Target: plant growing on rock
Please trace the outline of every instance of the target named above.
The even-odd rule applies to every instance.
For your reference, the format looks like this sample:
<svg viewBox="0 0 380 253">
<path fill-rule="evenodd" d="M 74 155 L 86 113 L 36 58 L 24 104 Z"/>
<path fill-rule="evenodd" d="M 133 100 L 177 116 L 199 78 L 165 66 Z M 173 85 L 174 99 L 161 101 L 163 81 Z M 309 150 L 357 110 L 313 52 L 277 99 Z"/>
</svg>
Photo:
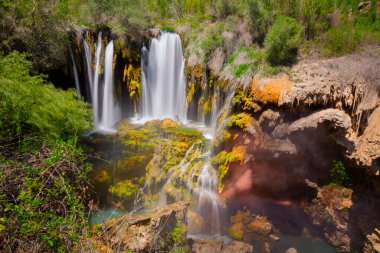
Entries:
<svg viewBox="0 0 380 253">
<path fill-rule="evenodd" d="M 219 191 L 222 191 L 224 187 L 223 180 L 226 175 L 227 175 L 229 168 L 230 164 L 234 162 L 238 162 L 242 163 L 245 161 L 246 157 L 246 147 L 244 146 L 238 146 L 233 148 L 231 152 L 224 151 L 224 150 L 217 155 L 213 157 L 212 162 L 215 165 L 219 165 L 217 166 L 218 170 L 218 177 Z"/>
<path fill-rule="evenodd" d="M 174 245 L 170 252 L 171 253 L 182 253 L 189 252 L 190 250 L 189 246 L 187 244 L 187 239 L 186 237 L 188 229 L 187 228 L 186 224 L 180 221 L 177 221 L 176 225 L 171 234 L 171 237 L 174 243 Z"/>
<path fill-rule="evenodd" d="M 350 180 L 348 172 L 343 163 L 344 162 L 334 160 L 330 171 L 330 175 L 332 178 L 333 183 L 340 185 L 345 185 L 349 184 L 349 180 Z"/>
</svg>

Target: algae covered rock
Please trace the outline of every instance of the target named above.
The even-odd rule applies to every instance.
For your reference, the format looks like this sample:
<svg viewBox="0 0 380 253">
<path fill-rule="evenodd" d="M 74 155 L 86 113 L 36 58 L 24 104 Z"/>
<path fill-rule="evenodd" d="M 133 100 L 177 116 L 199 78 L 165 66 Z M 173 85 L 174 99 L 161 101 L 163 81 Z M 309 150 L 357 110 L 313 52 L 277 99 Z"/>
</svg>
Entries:
<svg viewBox="0 0 380 253">
<path fill-rule="evenodd" d="M 266 240 L 266 238 L 273 238 L 277 237 L 273 234 L 274 231 L 273 226 L 269 220 L 265 217 L 257 215 L 253 215 L 249 210 L 246 211 L 238 211 L 235 215 L 231 217 L 231 226 L 229 229 L 229 233 L 230 237 L 237 240 L 248 241 L 253 237 L 253 238 Z"/>
<path fill-rule="evenodd" d="M 239 240 L 243 240 L 244 234 L 244 225 L 241 223 L 235 223 L 237 224 L 233 224 L 229 229 L 229 236 L 234 239 Z"/>
<path fill-rule="evenodd" d="M 119 198 L 125 199 L 129 199 L 133 198 L 139 189 L 139 187 L 130 180 L 125 180 L 123 181 L 117 183 L 117 184 L 110 186 L 109 191 L 110 193 Z"/>
<path fill-rule="evenodd" d="M 179 126 L 179 124 L 175 121 L 169 118 L 165 118 L 164 121 L 163 119 L 160 127 L 164 129 L 169 128 L 178 128 Z"/>
<path fill-rule="evenodd" d="M 272 229 L 272 224 L 268 221 L 266 217 L 258 216 L 256 216 L 247 226 L 248 229 L 253 232 L 267 236 L 271 233 Z"/>
</svg>

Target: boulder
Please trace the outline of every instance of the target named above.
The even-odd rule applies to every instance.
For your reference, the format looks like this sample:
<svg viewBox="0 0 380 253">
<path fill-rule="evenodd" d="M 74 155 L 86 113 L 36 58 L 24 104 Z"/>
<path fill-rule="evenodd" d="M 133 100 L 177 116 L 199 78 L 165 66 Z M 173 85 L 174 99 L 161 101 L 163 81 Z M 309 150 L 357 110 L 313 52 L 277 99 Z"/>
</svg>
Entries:
<svg viewBox="0 0 380 253">
<path fill-rule="evenodd" d="M 129 214 L 123 215 L 106 223 L 106 232 L 102 232 L 102 238 L 114 248 L 123 251 L 131 250 L 134 252 L 152 252 L 168 250 L 173 244 L 172 233 L 178 222 L 186 223 L 186 214 L 189 203 L 185 202 L 178 202 L 156 210 L 150 213 L 129 216 Z"/>
<path fill-rule="evenodd" d="M 250 231 L 266 236 L 267 236 L 271 233 L 272 229 L 272 224 L 268 221 L 266 217 L 260 216 L 256 216 L 247 226 Z"/>
<path fill-rule="evenodd" d="M 377 252 L 375 253 L 380 253 L 380 230 L 376 228 L 375 228 L 373 233 L 367 236 L 367 238 L 370 244 L 370 251 Z"/>
<path fill-rule="evenodd" d="M 308 116 L 300 119 L 292 123 L 288 128 L 288 133 L 290 134 L 298 131 L 302 131 L 306 129 L 316 129 L 319 125 L 323 124 L 327 124 L 334 129 L 339 130 L 337 129 L 342 129 L 347 132 L 351 127 L 351 120 L 350 116 L 343 111 L 336 109 L 327 109 L 315 113 Z"/>
<path fill-rule="evenodd" d="M 188 222 L 188 229 L 190 233 L 197 234 L 201 233 L 204 230 L 205 226 L 205 222 L 202 216 L 201 217 L 198 213 L 189 210 L 187 214 Z"/>
<path fill-rule="evenodd" d="M 213 240 L 209 240 L 195 239 L 196 238 L 188 240 L 190 245 L 191 245 L 191 252 L 196 253 L 252 253 L 253 249 L 252 245 L 239 241 L 231 241 L 227 243 L 222 241 Z"/>
<path fill-rule="evenodd" d="M 163 119 L 161 124 L 161 128 L 165 129 L 168 128 L 178 128 L 179 126 L 179 124 L 177 122 L 170 118 L 166 118 L 164 119 Z"/>
<path fill-rule="evenodd" d="M 298 253 L 297 249 L 293 248 L 288 248 L 290 249 L 287 249 L 285 253 Z"/>
<path fill-rule="evenodd" d="M 153 28 L 149 29 L 149 35 L 154 38 L 156 38 L 160 35 L 161 31 L 159 28 Z"/>
</svg>

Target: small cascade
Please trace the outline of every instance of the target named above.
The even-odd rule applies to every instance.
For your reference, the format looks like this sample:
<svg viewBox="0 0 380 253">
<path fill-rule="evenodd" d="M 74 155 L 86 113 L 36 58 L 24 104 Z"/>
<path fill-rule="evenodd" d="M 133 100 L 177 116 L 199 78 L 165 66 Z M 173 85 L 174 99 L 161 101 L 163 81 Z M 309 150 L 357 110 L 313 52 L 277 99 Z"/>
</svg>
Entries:
<svg viewBox="0 0 380 253">
<path fill-rule="evenodd" d="M 221 235 L 222 233 L 221 218 L 222 212 L 224 208 L 224 204 L 221 200 L 217 192 L 218 190 L 218 186 L 216 170 L 213 168 L 209 159 L 206 163 L 202 168 L 201 172 L 198 177 L 197 181 L 197 185 L 194 190 L 193 195 L 196 204 L 195 210 L 205 221 L 206 234 L 215 235 Z"/>
<path fill-rule="evenodd" d="M 113 69 L 114 47 L 113 41 L 110 41 L 107 46 L 105 51 L 104 84 L 103 98 L 102 111 L 102 117 L 99 129 L 105 131 L 114 131 L 114 125 L 120 118 L 120 109 L 118 105 L 115 100 L 114 91 Z"/>
<path fill-rule="evenodd" d="M 217 130 L 217 117 L 222 113 L 228 114 L 231 104 L 233 93 L 228 96 L 223 106 L 219 106 L 222 98 L 218 94 L 221 90 L 217 88 L 213 90 L 212 110 L 211 113 L 212 127 L 210 131 L 204 132 L 206 138 L 200 143 L 194 144 L 186 153 L 184 157 L 178 165 L 171 168 L 168 178 L 159 195 L 160 197 L 158 205 L 162 206 L 168 204 L 166 189 L 170 189 L 174 187 L 178 187 L 186 189 L 187 193 L 174 201 L 186 200 L 191 202 L 190 210 L 201 217 L 204 222 L 204 228 L 202 232 L 189 231 L 189 235 L 196 237 L 200 235 L 203 237 L 218 238 L 224 241 L 222 221 L 226 214 L 226 207 L 224 203 L 220 198 L 218 191 L 218 177 L 216 169 L 211 165 L 212 153 L 212 140 Z M 192 223 L 191 216 L 189 222 Z M 198 166 L 200 162 L 202 166 Z"/>
<path fill-rule="evenodd" d="M 96 129 L 98 130 L 99 126 L 100 117 L 99 104 L 99 80 L 100 76 L 99 72 L 100 58 L 102 47 L 102 35 L 101 31 L 98 35 L 98 40 L 96 45 L 95 64 L 94 81 L 93 101 L 94 119 L 94 124 Z"/>
<path fill-rule="evenodd" d="M 146 120 L 153 119 L 161 119 L 169 117 L 181 122 L 186 122 L 186 84 L 184 74 L 184 59 L 182 49 L 181 40 L 178 34 L 162 32 L 160 36 L 151 40 L 149 51 L 142 58 L 142 71 L 144 71 L 142 88 L 141 114 L 141 118 Z"/>
<path fill-rule="evenodd" d="M 148 73 L 148 59 L 149 53 L 147 49 L 144 45 L 141 51 L 141 73 L 142 91 L 143 89 L 141 101 L 140 110 L 141 115 L 151 115 L 150 104 L 151 99 L 150 94 L 150 92 L 143 92 L 148 90 L 146 75 L 147 71 Z"/>
<path fill-rule="evenodd" d="M 70 47 L 70 54 L 73 65 L 72 68 L 73 68 L 73 72 L 75 83 L 76 88 L 78 96 L 78 99 L 80 99 L 81 95 L 81 93 L 79 79 L 77 69 L 74 56 L 73 52 Z"/>
<path fill-rule="evenodd" d="M 84 57 L 85 64 L 87 85 L 87 101 L 91 103 L 94 113 L 94 122 L 95 130 L 109 132 L 114 130 L 115 123 L 120 120 L 121 114 L 121 110 L 115 98 L 114 83 L 114 65 L 114 48 L 113 41 L 110 41 L 105 49 L 104 72 L 103 74 L 100 73 L 101 61 L 101 56 L 103 48 L 102 41 L 102 32 L 99 32 L 97 42 L 95 46 L 94 62 L 90 47 L 85 39 L 83 39 Z M 80 92 L 78 83 L 77 90 Z M 93 61 L 95 64 L 93 67 Z"/>
<path fill-rule="evenodd" d="M 86 39 L 83 39 L 84 55 L 86 63 L 87 80 L 88 84 L 89 91 L 88 92 L 87 97 L 90 102 L 92 102 L 93 86 L 93 75 L 92 60 L 92 56 L 90 48 L 88 44 L 87 43 Z"/>
</svg>

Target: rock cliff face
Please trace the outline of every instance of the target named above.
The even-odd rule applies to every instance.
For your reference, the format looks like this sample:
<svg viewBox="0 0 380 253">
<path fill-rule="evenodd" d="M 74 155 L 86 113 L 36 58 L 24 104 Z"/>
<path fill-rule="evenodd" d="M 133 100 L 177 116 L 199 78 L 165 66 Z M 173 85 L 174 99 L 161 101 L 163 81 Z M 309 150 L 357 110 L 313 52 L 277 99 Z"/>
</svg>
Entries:
<svg viewBox="0 0 380 253">
<path fill-rule="evenodd" d="M 227 173 L 222 179 L 224 187 L 222 195 L 229 197 L 233 191 L 239 197 L 253 194 L 267 197 L 281 201 L 288 200 L 302 207 L 314 226 L 323 230 L 323 237 L 342 252 L 357 250 L 361 251 L 372 243 L 366 243 L 361 239 L 371 235 L 378 225 L 379 216 L 373 207 L 380 203 L 377 196 L 380 192 L 380 76 L 377 69 L 380 64 L 380 49 L 370 47 L 361 52 L 338 58 L 325 60 L 317 59 L 303 61 L 292 67 L 288 73 L 276 78 L 255 78 L 249 86 L 236 91 L 233 108 L 223 133 L 219 133 L 220 138 L 215 149 L 232 154 L 238 147 L 245 152 L 243 162 L 232 162 L 228 164 L 215 164 L 221 169 L 227 168 Z M 347 190 L 326 187 L 335 180 L 331 175 L 333 160 L 343 161 L 348 172 L 354 179 Z M 337 200 L 332 199 L 331 192 L 335 192 Z M 350 191 L 344 194 L 340 191 Z"/>
<path fill-rule="evenodd" d="M 275 163 L 286 157 L 297 157 L 297 167 L 301 167 L 302 162 L 307 167 L 311 168 L 313 161 L 321 160 L 344 159 L 354 167 L 364 170 L 376 182 L 376 178 L 379 174 L 379 162 L 380 150 L 379 146 L 380 92 L 380 78 L 375 69 L 380 65 L 380 54 L 375 49 L 371 48 L 364 52 L 335 59 L 306 61 L 295 65 L 288 74 L 279 78 L 269 79 L 255 79 L 250 87 L 238 92 L 234 102 L 235 106 L 232 114 L 237 115 L 230 118 L 229 131 L 235 133 L 234 137 L 227 140 L 220 148 L 229 151 L 233 146 L 240 145 L 246 146 L 250 157 L 250 161 L 266 160 L 266 162 Z M 247 120 L 244 124 L 236 124 L 232 121 L 237 118 Z M 325 152 L 328 148 L 333 152 Z M 244 132 L 239 132 L 240 127 Z"/>
</svg>

